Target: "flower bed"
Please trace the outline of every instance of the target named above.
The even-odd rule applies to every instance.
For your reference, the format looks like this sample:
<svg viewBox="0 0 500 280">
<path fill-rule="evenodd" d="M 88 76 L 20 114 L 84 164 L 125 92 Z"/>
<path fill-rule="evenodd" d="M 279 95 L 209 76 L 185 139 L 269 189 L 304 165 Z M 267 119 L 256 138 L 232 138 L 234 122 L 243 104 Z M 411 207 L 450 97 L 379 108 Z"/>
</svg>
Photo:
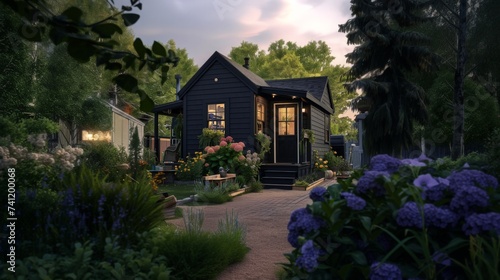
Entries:
<svg viewBox="0 0 500 280">
<path fill-rule="evenodd" d="M 292 213 L 288 228 L 288 240 L 295 249 L 286 255 L 289 261 L 284 267 L 290 278 L 301 279 L 500 279 L 500 198 L 497 179 L 481 171 L 464 168 L 457 170 L 448 170 L 438 163 L 425 158 L 399 160 L 382 154 L 372 158 L 369 169 L 355 171 L 351 177 L 327 188 L 316 187 L 309 194 L 314 203 Z"/>
</svg>

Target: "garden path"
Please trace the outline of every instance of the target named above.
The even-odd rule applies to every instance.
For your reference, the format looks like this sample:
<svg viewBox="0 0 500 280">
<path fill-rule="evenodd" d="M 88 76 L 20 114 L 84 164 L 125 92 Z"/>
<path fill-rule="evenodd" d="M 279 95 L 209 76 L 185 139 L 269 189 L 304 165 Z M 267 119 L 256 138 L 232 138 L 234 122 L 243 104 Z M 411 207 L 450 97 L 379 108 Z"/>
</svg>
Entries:
<svg viewBox="0 0 500 280">
<path fill-rule="evenodd" d="M 250 250 L 244 260 L 227 268 L 217 279 L 224 280 L 263 279 L 267 280 L 276 279 L 276 273 L 280 268 L 279 264 L 287 262 L 284 254 L 292 251 L 292 247 L 287 240 L 288 231 L 287 226 L 292 211 L 304 207 L 311 202 L 308 191 L 266 189 L 259 193 L 250 193 L 235 197 L 231 202 L 219 205 L 180 206 L 184 208 L 191 207 L 204 210 L 204 229 L 210 231 L 217 230 L 218 221 L 225 218 L 226 212 L 230 214 L 233 210 L 238 216 L 239 220 L 246 228 L 246 243 Z M 168 221 L 179 227 L 184 228 L 182 217 Z M 327 180 L 319 186 L 328 186 L 334 184 L 336 180 Z"/>
</svg>

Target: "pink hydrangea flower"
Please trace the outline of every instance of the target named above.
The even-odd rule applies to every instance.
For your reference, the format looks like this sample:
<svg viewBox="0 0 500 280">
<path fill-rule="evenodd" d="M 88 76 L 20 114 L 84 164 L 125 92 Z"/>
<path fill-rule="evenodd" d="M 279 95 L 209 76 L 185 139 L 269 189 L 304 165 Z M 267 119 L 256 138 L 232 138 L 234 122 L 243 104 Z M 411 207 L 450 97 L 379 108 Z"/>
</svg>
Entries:
<svg viewBox="0 0 500 280">
<path fill-rule="evenodd" d="M 208 149 L 212 147 L 210 146 L 206 146 L 204 149 L 205 152 L 208 152 Z"/>
<path fill-rule="evenodd" d="M 212 147 L 216 153 L 220 148 L 220 147 L 221 146 L 217 145 Z"/>
<path fill-rule="evenodd" d="M 238 144 L 236 144 L 232 147 L 236 152 L 240 152 L 243 151 L 244 148 L 242 148 L 244 147 Z"/>
<path fill-rule="evenodd" d="M 228 143 L 225 141 L 221 141 L 220 144 L 220 146 L 227 146 Z"/>
<path fill-rule="evenodd" d="M 245 146 L 246 145 L 242 142 L 237 143 L 240 145 L 244 148 Z"/>
<path fill-rule="evenodd" d="M 207 150 L 207 154 L 210 154 L 215 153 L 214 149 L 211 147 L 210 146 Z"/>
<path fill-rule="evenodd" d="M 242 161 L 246 159 L 246 157 L 242 155 L 241 155 L 237 158 L 241 161 Z"/>
<path fill-rule="evenodd" d="M 226 139 L 226 141 L 230 143 L 233 142 L 233 137 L 229 136 L 227 136 Z"/>
</svg>

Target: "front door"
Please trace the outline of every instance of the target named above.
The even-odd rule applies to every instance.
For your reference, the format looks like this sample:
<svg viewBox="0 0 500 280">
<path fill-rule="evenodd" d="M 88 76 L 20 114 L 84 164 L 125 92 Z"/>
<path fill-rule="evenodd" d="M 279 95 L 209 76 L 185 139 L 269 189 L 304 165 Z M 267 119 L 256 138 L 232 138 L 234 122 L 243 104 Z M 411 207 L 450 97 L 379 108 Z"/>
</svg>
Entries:
<svg viewBox="0 0 500 280">
<path fill-rule="evenodd" d="M 276 156 L 275 158 L 277 163 L 298 163 L 297 126 L 297 104 L 281 104 L 279 105 L 275 105 L 275 146 Z"/>
</svg>

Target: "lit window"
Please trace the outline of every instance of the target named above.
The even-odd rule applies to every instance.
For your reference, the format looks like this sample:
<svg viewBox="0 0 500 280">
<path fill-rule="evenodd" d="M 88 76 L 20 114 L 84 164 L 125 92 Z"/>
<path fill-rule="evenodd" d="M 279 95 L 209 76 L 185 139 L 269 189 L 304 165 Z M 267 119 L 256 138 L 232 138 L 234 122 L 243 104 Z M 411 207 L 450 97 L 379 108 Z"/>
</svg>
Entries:
<svg viewBox="0 0 500 280">
<path fill-rule="evenodd" d="M 264 104 L 260 103 L 258 103 L 257 106 L 257 120 L 262 121 L 264 121 L 265 116 L 264 111 Z"/>
<path fill-rule="evenodd" d="M 226 104 L 223 103 L 219 104 L 208 104 L 208 125 L 207 127 L 211 129 L 224 131 L 225 129 L 225 105 Z"/>
<path fill-rule="evenodd" d="M 260 103 L 257 103 L 257 117 L 256 115 L 257 123 L 257 132 L 264 132 L 265 111 L 265 108 L 264 104 Z"/>
<path fill-rule="evenodd" d="M 278 134 L 281 135 L 295 135 L 295 107 L 281 107 L 283 108 L 278 108 Z"/>
</svg>

